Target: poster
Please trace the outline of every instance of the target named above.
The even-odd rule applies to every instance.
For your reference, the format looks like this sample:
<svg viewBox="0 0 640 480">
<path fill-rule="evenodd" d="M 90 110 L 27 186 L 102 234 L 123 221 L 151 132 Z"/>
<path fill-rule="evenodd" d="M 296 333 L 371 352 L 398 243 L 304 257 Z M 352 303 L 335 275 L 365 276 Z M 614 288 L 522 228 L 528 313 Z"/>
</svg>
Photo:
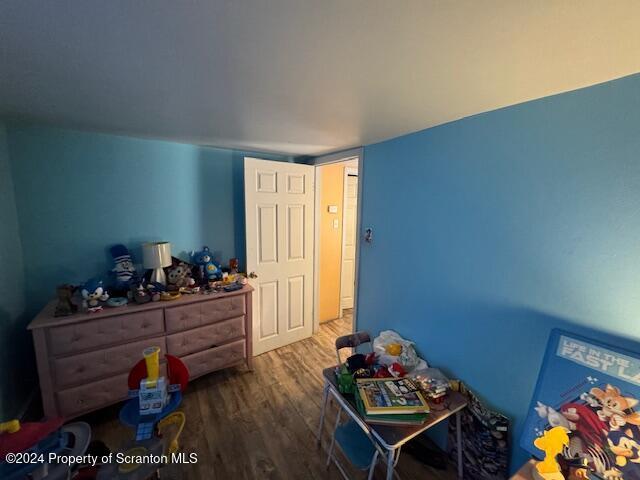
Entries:
<svg viewBox="0 0 640 480">
<path fill-rule="evenodd" d="M 554 330 L 551 335 L 521 439 L 521 446 L 539 459 L 544 454 L 533 445 L 534 439 L 553 426 L 563 426 L 569 430 L 570 443 L 564 452 L 564 464 L 571 467 L 571 477 L 579 478 L 588 473 L 590 478 L 640 480 L 640 351 L 632 352 L 564 331 Z"/>
</svg>

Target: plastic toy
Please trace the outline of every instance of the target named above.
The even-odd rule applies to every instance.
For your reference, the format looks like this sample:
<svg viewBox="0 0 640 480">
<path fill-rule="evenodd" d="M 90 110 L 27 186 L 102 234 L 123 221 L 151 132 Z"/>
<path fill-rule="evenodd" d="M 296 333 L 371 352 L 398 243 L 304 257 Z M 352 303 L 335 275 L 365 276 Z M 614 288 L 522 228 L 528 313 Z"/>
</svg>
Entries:
<svg viewBox="0 0 640 480">
<path fill-rule="evenodd" d="M 243 285 L 239 283 L 235 282 L 227 285 L 223 286 L 223 290 L 226 292 L 229 292 L 239 290 L 243 288 Z"/>
<path fill-rule="evenodd" d="M 237 274 L 239 271 L 239 262 L 238 258 L 231 258 L 229 261 L 229 269 L 231 274 Z"/>
<path fill-rule="evenodd" d="M 81 422 L 72 423 L 64 426 L 62 418 L 56 418 L 45 422 L 27 423 L 22 424 L 17 420 L 6 422 L 0 424 L 0 477 L 4 480 L 21 480 L 26 478 L 41 479 L 56 479 L 71 478 L 71 473 L 78 465 L 61 463 L 49 463 L 49 454 L 67 455 L 71 457 L 77 457 L 84 454 L 89 444 L 91 436 L 91 430 L 88 424 Z M 27 458 L 38 458 L 42 455 L 43 461 L 28 461 L 12 463 L 5 462 L 8 454 L 22 454 Z"/>
<path fill-rule="evenodd" d="M 19 420 L 15 419 L 9 421 L 0 423 L 0 434 L 5 433 L 10 433 L 10 434 L 18 432 L 21 428 Z"/>
<path fill-rule="evenodd" d="M 111 246 L 110 251 L 115 264 L 111 272 L 115 273 L 116 277 L 116 281 L 114 287 L 115 290 L 123 293 L 128 291 L 132 283 L 135 282 L 137 275 L 129 250 L 122 244 Z"/>
<path fill-rule="evenodd" d="M 106 305 L 113 308 L 124 306 L 128 303 L 128 299 L 125 297 L 112 297 L 107 300 Z"/>
<path fill-rule="evenodd" d="M 336 375 L 338 383 L 338 389 L 341 393 L 346 394 L 353 394 L 355 389 L 355 383 L 353 379 L 352 373 L 348 369 L 344 364 L 336 368 Z"/>
<path fill-rule="evenodd" d="M 375 373 L 373 378 L 387 378 L 392 377 L 391 372 L 390 374 L 388 368 L 383 366 L 383 367 L 377 369 Z"/>
<path fill-rule="evenodd" d="M 144 457 L 152 459 L 152 461 L 125 463 L 112 462 L 101 467 L 96 480 L 140 480 L 150 478 L 160 478 L 158 470 L 167 463 L 162 460 L 163 455 L 169 455 L 178 451 L 179 447 L 178 440 L 184 428 L 186 418 L 184 412 L 175 412 L 182 399 L 182 394 L 188 383 L 189 373 L 185 365 L 176 357 L 166 354 L 167 372 L 166 377 L 160 376 L 160 348 L 150 347 L 143 351 L 143 358 L 130 371 L 128 381 L 130 399 L 120 411 L 120 419 L 123 424 L 136 428 L 135 440 L 124 445 L 115 455 L 121 454 L 129 458 Z"/>
<path fill-rule="evenodd" d="M 141 380 L 139 384 L 139 404 L 140 414 L 155 414 L 161 412 L 168 402 L 168 395 L 166 382 L 164 377 L 159 377 L 159 357 L 160 347 L 150 347 L 143 351 L 143 355 L 146 363 L 147 377 Z"/>
<path fill-rule="evenodd" d="M 210 251 L 208 247 L 205 245 L 201 251 L 192 253 L 193 262 L 200 267 L 200 273 L 204 280 L 212 281 L 218 279 L 222 273 L 220 267 L 214 262 Z"/>
<path fill-rule="evenodd" d="M 180 403 L 182 398 L 181 392 L 186 388 L 189 376 L 188 370 L 182 361 L 176 357 L 166 354 L 167 366 L 167 377 L 159 377 L 159 347 L 149 347 L 143 351 L 144 358 L 135 365 L 131 371 L 128 378 L 130 400 L 125 404 L 120 413 L 120 420 L 127 425 L 136 427 L 136 440 L 146 440 L 152 437 L 154 427 L 162 419 L 174 411 Z"/>
<path fill-rule="evenodd" d="M 534 440 L 534 446 L 545 452 L 545 458 L 540 462 L 536 463 L 533 474 L 536 480 L 563 480 L 565 478 L 561 472 L 560 467 L 556 459 L 556 457 L 562 453 L 564 448 L 569 445 L 569 438 L 567 429 L 563 427 L 558 426 L 545 431 L 543 435 Z"/>
<path fill-rule="evenodd" d="M 165 301 L 170 301 L 179 299 L 181 297 L 181 293 L 178 291 L 166 291 L 160 293 L 160 300 Z"/>
<path fill-rule="evenodd" d="M 56 288 L 56 291 L 58 302 L 56 305 L 54 315 L 55 317 L 66 316 L 74 314 L 77 310 L 77 306 L 72 303 L 72 299 L 75 288 L 73 285 L 66 285 L 61 285 Z"/>
<path fill-rule="evenodd" d="M 130 443 L 117 453 L 122 453 L 125 458 L 146 457 L 155 461 L 120 463 L 113 462 L 102 466 L 98 472 L 97 480 L 138 480 L 150 478 L 161 478 L 158 470 L 165 465 L 162 460 L 162 455 L 171 455 L 179 450 L 179 438 L 184 428 L 186 419 L 183 412 L 173 412 L 158 422 L 156 435 L 147 440 Z M 169 432 L 170 428 L 174 426 L 174 432 Z"/>
<path fill-rule="evenodd" d="M 92 312 L 103 309 L 98 302 L 106 302 L 109 298 L 109 294 L 104 290 L 101 280 L 91 279 L 83 285 L 81 292 L 83 300 L 82 304 L 84 309 L 87 309 Z"/>
<path fill-rule="evenodd" d="M 405 369 L 400 363 L 396 362 L 393 362 L 388 368 L 390 374 L 394 377 L 398 378 L 406 376 L 407 373 Z"/>
</svg>

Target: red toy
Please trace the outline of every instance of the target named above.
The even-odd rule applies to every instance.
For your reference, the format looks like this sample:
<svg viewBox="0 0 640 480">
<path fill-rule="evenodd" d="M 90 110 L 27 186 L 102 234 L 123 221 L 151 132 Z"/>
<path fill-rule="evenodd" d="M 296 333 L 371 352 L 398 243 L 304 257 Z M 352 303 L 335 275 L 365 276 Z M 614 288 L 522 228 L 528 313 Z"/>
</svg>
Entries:
<svg viewBox="0 0 640 480">
<path fill-rule="evenodd" d="M 398 378 L 406 376 L 407 372 L 406 371 L 402 365 L 396 362 L 387 367 L 390 373 L 393 377 Z"/>
<path fill-rule="evenodd" d="M 387 368 L 383 366 L 377 370 L 374 375 L 374 378 L 386 378 L 393 377 Z"/>
<path fill-rule="evenodd" d="M 371 366 L 375 365 L 377 362 L 377 357 L 375 352 L 371 352 L 371 353 L 366 354 L 365 361 L 366 365 Z"/>
</svg>

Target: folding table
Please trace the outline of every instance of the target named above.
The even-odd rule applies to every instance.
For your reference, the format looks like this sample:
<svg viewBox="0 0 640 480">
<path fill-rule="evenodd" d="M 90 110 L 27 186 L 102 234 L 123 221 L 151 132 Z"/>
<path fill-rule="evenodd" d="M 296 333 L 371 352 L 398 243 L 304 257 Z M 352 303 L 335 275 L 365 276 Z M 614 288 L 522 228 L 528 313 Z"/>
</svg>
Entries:
<svg viewBox="0 0 640 480">
<path fill-rule="evenodd" d="M 467 399 L 458 392 L 449 392 L 443 406 L 444 410 L 436 410 L 432 409 L 427 418 L 426 422 L 420 425 L 386 425 L 368 424 L 360 415 L 355 404 L 355 400 L 352 395 L 343 395 L 339 391 L 334 367 L 323 369 L 324 385 L 322 406 L 318 436 L 318 443 L 320 443 L 328 398 L 331 394 L 345 411 L 365 433 L 370 434 L 386 452 L 386 459 L 387 467 L 386 480 L 392 480 L 394 469 L 399 457 L 402 446 L 408 441 L 449 417 L 455 414 L 457 429 L 457 458 L 458 478 L 463 479 L 462 443 L 460 411 L 467 406 Z"/>
</svg>

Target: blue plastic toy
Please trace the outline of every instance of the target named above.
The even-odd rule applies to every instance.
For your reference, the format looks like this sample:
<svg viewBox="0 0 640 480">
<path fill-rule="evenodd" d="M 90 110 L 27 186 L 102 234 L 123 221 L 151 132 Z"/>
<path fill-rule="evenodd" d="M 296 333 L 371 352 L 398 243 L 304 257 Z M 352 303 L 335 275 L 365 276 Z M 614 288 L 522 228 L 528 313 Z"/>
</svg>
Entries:
<svg viewBox="0 0 640 480">
<path fill-rule="evenodd" d="M 201 251 L 192 253 L 192 258 L 194 263 L 199 266 L 202 276 L 208 280 L 214 280 L 219 279 L 222 273 L 219 265 L 214 262 L 210 251 L 208 247 L 205 245 Z"/>
</svg>

